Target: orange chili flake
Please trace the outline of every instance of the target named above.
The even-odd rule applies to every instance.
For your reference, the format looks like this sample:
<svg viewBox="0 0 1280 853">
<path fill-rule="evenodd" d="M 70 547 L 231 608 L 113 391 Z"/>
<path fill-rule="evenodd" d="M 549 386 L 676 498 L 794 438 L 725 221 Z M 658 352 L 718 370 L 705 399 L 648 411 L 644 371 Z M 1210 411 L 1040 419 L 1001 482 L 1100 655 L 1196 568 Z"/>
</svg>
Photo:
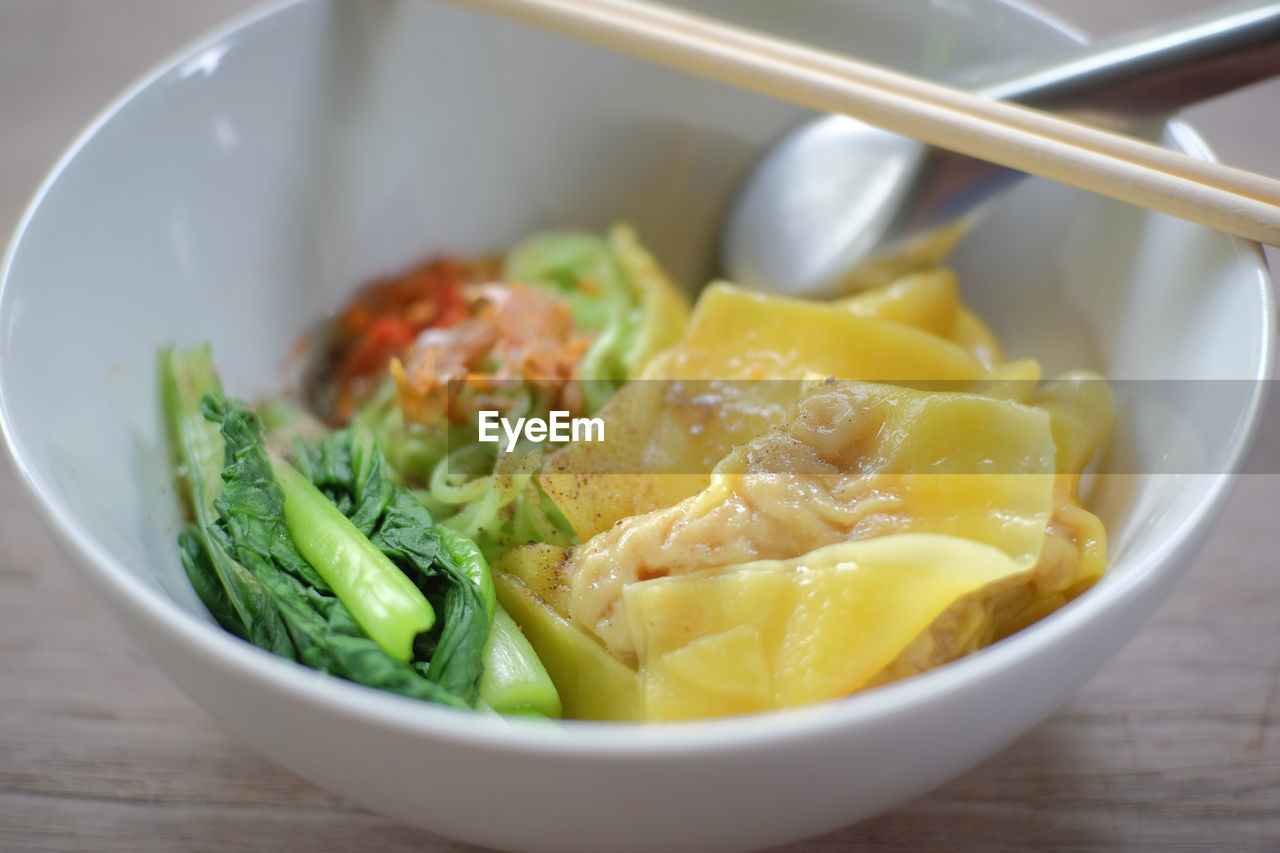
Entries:
<svg viewBox="0 0 1280 853">
<path fill-rule="evenodd" d="M 338 424 L 349 419 L 363 396 L 377 386 L 391 360 L 406 353 L 418 335 L 427 328 L 448 328 L 466 319 L 470 309 L 463 292 L 464 284 L 473 281 L 477 272 L 489 272 L 471 267 L 456 258 L 442 257 L 428 262 L 400 276 L 376 281 L 365 287 L 336 320 L 333 346 L 334 369 L 332 374 L 334 389 L 331 419 Z"/>
</svg>

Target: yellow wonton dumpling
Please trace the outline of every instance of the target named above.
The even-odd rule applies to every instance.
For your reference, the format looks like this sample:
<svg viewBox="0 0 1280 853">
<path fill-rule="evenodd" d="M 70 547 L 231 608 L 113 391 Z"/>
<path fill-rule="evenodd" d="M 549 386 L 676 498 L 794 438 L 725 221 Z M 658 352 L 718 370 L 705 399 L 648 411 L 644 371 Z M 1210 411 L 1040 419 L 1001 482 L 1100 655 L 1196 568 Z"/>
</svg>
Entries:
<svg viewBox="0 0 1280 853">
<path fill-rule="evenodd" d="M 999 549 L 956 537 L 908 533 L 832 545 L 792 559 L 756 562 L 725 570 L 662 578 L 629 585 L 625 592 L 628 616 L 636 644 L 646 715 L 649 719 L 678 719 L 725 715 L 792 706 L 845 696 L 865 685 L 954 604 L 976 609 L 1027 572 L 1030 561 L 1013 559 Z M 972 647 L 982 637 L 982 619 L 967 620 L 973 636 L 958 638 L 958 646 Z"/>
<path fill-rule="evenodd" d="M 621 719 L 680 719 L 767 710 L 828 699 L 925 671 L 1007 635 L 1057 608 L 1096 581 L 1106 566 L 1106 531 L 1078 498 L 1079 475 L 1111 425 L 1112 393 L 1096 376 L 1077 372 L 1045 383 L 1035 360 L 1005 362 L 991 332 L 960 303 L 952 274 L 940 268 L 906 277 L 885 288 L 829 303 L 783 299 L 715 283 L 704 291 L 676 344 L 647 358 L 639 380 L 629 382 L 602 408 L 608 443 L 572 445 L 551 457 L 539 480 L 582 543 L 569 549 L 531 546 L 513 549 L 493 566 L 504 607 L 527 618 L 529 633 L 573 716 Z"/>
<path fill-rule="evenodd" d="M 670 505 L 706 486 L 710 469 L 731 450 L 781 422 L 801 392 L 801 381 L 813 376 L 882 381 L 968 381 L 986 378 L 989 371 L 979 359 L 955 343 L 916 326 L 879 317 L 876 312 L 940 324 L 954 298 L 954 282 L 940 277 L 941 285 L 911 285 L 879 304 L 867 302 L 856 310 L 838 303 L 822 303 L 769 296 L 714 282 L 702 293 L 680 343 L 648 361 L 640 376 L 620 389 L 599 413 L 609 439 L 605 444 L 577 443 L 560 450 L 548 460 L 539 482 L 582 541 L 607 528 L 621 518 Z"/>
<path fill-rule="evenodd" d="M 638 581 L 767 559 L 785 558 L 848 539 L 862 539 L 902 532 L 943 533 L 993 545 L 1029 565 L 1037 560 L 1054 506 L 1055 452 L 1048 414 L 1033 407 L 972 394 L 930 392 L 889 385 L 840 381 L 815 384 L 784 424 L 734 450 L 720 465 L 707 488 L 673 506 L 625 518 L 573 550 L 567 577 L 570 590 L 570 615 L 620 657 L 627 658 L 635 651 L 626 621 L 624 587 Z"/>
</svg>

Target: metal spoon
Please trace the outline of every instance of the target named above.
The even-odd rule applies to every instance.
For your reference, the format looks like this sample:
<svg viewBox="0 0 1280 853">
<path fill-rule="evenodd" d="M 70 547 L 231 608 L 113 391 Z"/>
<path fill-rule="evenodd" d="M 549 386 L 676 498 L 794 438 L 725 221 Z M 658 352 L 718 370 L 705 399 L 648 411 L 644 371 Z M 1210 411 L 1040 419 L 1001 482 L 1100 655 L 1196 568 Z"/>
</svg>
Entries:
<svg viewBox="0 0 1280 853">
<path fill-rule="evenodd" d="M 731 279 L 751 288 L 797 296 L 828 297 L 887 282 L 912 269 L 939 261 L 967 231 L 990 200 L 1025 174 L 922 143 L 843 116 L 826 116 L 799 127 L 768 153 L 739 193 L 724 234 L 724 265 Z M 1181 22 L 1171 29 L 1114 40 L 1067 62 L 1031 71 L 978 90 L 985 97 L 1011 100 L 1112 129 L 1148 136 L 1181 107 L 1280 74 L 1280 2 L 1251 3 L 1208 18 Z"/>
</svg>

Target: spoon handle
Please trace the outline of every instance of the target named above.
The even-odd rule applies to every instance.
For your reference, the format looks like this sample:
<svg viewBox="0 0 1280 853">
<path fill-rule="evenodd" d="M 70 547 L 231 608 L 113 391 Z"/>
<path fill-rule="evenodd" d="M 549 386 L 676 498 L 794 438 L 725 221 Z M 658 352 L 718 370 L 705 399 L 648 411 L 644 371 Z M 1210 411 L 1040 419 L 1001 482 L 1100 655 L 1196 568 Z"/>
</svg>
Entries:
<svg viewBox="0 0 1280 853">
<path fill-rule="evenodd" d="M 1183 21 L 1171 28 L 1141 35 L 1135 42 L 1131 33 L 1120 42 L 1103 43 L 1072 60 L 1024 73 L 978 90 L 985 96 L 1022 103 L 1110 129 L 1133 131 L 1172 115 L 1185 106 L 1280 74 L 1280 2 L 1252 2 L 1225 13 L 1216 10 L 1211 17 Z"/>
</svg>

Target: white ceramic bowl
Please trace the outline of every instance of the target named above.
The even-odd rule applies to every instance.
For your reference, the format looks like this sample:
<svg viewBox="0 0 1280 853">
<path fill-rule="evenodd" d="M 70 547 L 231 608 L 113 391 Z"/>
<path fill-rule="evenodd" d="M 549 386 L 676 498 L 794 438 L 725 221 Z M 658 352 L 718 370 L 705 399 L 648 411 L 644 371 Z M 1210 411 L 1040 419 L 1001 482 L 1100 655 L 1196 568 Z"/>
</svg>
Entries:
<svg viewBox="0 0 1280 853">
<path fill-rule="evenodd" d="M 153 660 L 225 727 L 308 778 L 370 808 L 435 831 L 482 844 L 531 850 L 730 849 L 774 844 L 844 825 L 924 791 L 983 759 L 1047 714 L 1130 637 L 1166 594 L 1207 533 L 1250 435 L 1261 395 L 1251 383 L 1224 404 L 1211 382 L 1178 384 L 1188 403 L 1217 401 L 1179 435 L 1205 454 L 1194 475 L 1155 474 L 1174 433 L 1138 416 L 1122 422 L 1113 464 L 1133 475 L 1097 499 L 1112 532 L 1112 571 L 1082 598 L 1007 641 L 923 676 L 845 700 L 777 715 L 654 727 L 581 723 L 546 727 L 469 716 L 327 678 L 244 644 L 213 626 L 186 584 L 173 542 L 179 523 L 158 414 L 154 361 L 159 346 L 210 339 L 230 390 L 245 396 L 277 384 L 292 341 L 362 281 L 441 250 L 496 249 L 539 227 L 631 221 L 685 283 L 699 284 L 710 269 L 718 223 L 737 180 L 763 147 L 805 116 L 797 109 L 431 2 L 306 2 L 278 5 L 204 40 L 134 87 L 83 134 L 43 186 L 9 247 L 0 299 L 0 416 L 21 476 L 67 551 Z M 955 256 L 968 299 L 990 318 L 1014 354 L 1039 353 L 1053 368 L 1090 363 L 1117 377 L 1257 380 L 1271 371 L 1273 310 L 1264 263 L 1256 246 L 1039 181 L 1026 182 Z M 997 0 L 885 3 L 874 0 L 699 0 L 694 7 L 935 76 L 1017 54 L 1042 58 L 1069 50 L 1073 39 L 1042 19 Z M 1170 133 L 1173 144 L 1204 154 L 1197 137 L 1181 126 Z"/>
</svg>

